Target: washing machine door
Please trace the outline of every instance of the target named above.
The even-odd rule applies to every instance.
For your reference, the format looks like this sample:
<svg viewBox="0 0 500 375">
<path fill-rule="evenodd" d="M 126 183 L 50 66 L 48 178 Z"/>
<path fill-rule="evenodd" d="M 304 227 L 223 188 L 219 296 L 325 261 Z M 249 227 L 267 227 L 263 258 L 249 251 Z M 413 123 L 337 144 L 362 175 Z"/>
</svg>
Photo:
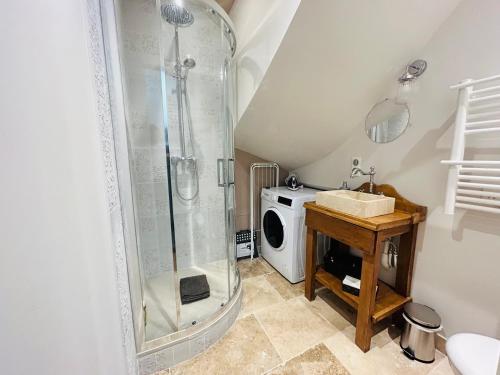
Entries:
<svg viewBox="0 0 500 375">
<path fill-rule="evenodd" d="M 283 217 L 279 211 L 275 207 L 271 207 L 266 210 L 263 216 L 262 223 L 262 230 L 264 234 L 264 238 L 267 242 L 273 249 L 277 251 L 281 251 L 285 246 L 286 242 L 285 229 L 286 225 Z"/>
</svg>

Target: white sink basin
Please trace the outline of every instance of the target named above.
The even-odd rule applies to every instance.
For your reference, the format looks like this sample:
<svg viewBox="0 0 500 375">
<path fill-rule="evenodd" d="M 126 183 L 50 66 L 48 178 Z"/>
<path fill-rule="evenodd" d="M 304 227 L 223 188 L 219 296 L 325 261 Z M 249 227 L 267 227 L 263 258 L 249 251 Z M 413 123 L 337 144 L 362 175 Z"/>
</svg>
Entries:
<svg viewBox="0 0 500 375">
<path fill-rule="evenodd" d="M 325 191 L 316 193 L 316 204 L 347 214 L 364 218 L 373 217 L 392 213 L 394 212 L 395 198 L 347 190 L 334 190 L 332 191 Z"/>
</svg>

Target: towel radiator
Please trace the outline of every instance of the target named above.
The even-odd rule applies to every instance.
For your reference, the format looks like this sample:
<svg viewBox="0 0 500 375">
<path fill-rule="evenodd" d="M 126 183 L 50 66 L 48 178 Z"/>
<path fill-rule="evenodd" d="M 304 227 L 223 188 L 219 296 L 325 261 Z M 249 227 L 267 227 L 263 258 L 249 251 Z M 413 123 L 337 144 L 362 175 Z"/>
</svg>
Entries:
<svg viewBox="0 0 500 375">
<path fill-rule="evenodd" d="M 454 214 L 455 208 L 459 208 L 492 213 L 500 213 L 500 149 L 498 160 L 470 160 L 464 159 L 468 137 L 476 135 L 488 135 L 492 133 L 500 133 L 500 75 L 476 80 L 468 79 L 449 88 L 459 90 L 455 124 L 454 138 L 452 147 L 450 160 L 444 160 L 440 162 L 449 166 L 445 206 L 444 208 L 445 214 Z"/>
</svg>

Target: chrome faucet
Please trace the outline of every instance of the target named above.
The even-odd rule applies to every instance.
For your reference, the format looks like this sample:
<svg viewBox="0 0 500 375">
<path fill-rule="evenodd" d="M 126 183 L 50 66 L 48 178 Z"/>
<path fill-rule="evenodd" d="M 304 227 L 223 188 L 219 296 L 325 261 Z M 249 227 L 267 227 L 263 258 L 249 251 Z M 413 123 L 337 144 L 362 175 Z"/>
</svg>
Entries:
<svg viewBox="0 0 500 375">
<path fill-rule="evenodd" d="M 357 177 L 358 172 L 359 173 L 363 175 L 369 175 L 370 177 L 369 183 L 370 183 L 369 189 L 369 193 L 373 194 L 374 192 L 374 188 L 373 190 L 374 184 L 374 177 L 376 173 L 375 171 L 375 167 L 371 165 L 369 172 L 366 172 L 357 167 L 354 167 L 351 172 L 351 178 Z"/>
</svg>

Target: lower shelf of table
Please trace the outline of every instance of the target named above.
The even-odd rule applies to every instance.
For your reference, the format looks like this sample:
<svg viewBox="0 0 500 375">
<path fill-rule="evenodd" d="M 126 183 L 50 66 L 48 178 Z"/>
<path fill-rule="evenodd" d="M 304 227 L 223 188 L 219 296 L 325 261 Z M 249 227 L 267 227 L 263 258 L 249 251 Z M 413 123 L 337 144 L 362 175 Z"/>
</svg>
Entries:
<svg viewBox="0 0 500 375">
<path fill-rule="evenodd" d="M 395 291 L 388 285 L 380 280 L 378 282 L 379 286 L 376 299 L 374 311 L 372 315 L 372 321 L 375 323 L 391 315 L 398 310 L 402 308 L 404 304 L 411 301 L 411 297 L 406 297 L 402 296 Z M 359 297 L 343 291 L 342 288 L 342 282 L 340 279 L 324 270 L 322 267 L 319 267 L 315 276 L 315 280 L 330 290 L 344 301 L 357 310 L 359 303 Z"/>
</svg>

